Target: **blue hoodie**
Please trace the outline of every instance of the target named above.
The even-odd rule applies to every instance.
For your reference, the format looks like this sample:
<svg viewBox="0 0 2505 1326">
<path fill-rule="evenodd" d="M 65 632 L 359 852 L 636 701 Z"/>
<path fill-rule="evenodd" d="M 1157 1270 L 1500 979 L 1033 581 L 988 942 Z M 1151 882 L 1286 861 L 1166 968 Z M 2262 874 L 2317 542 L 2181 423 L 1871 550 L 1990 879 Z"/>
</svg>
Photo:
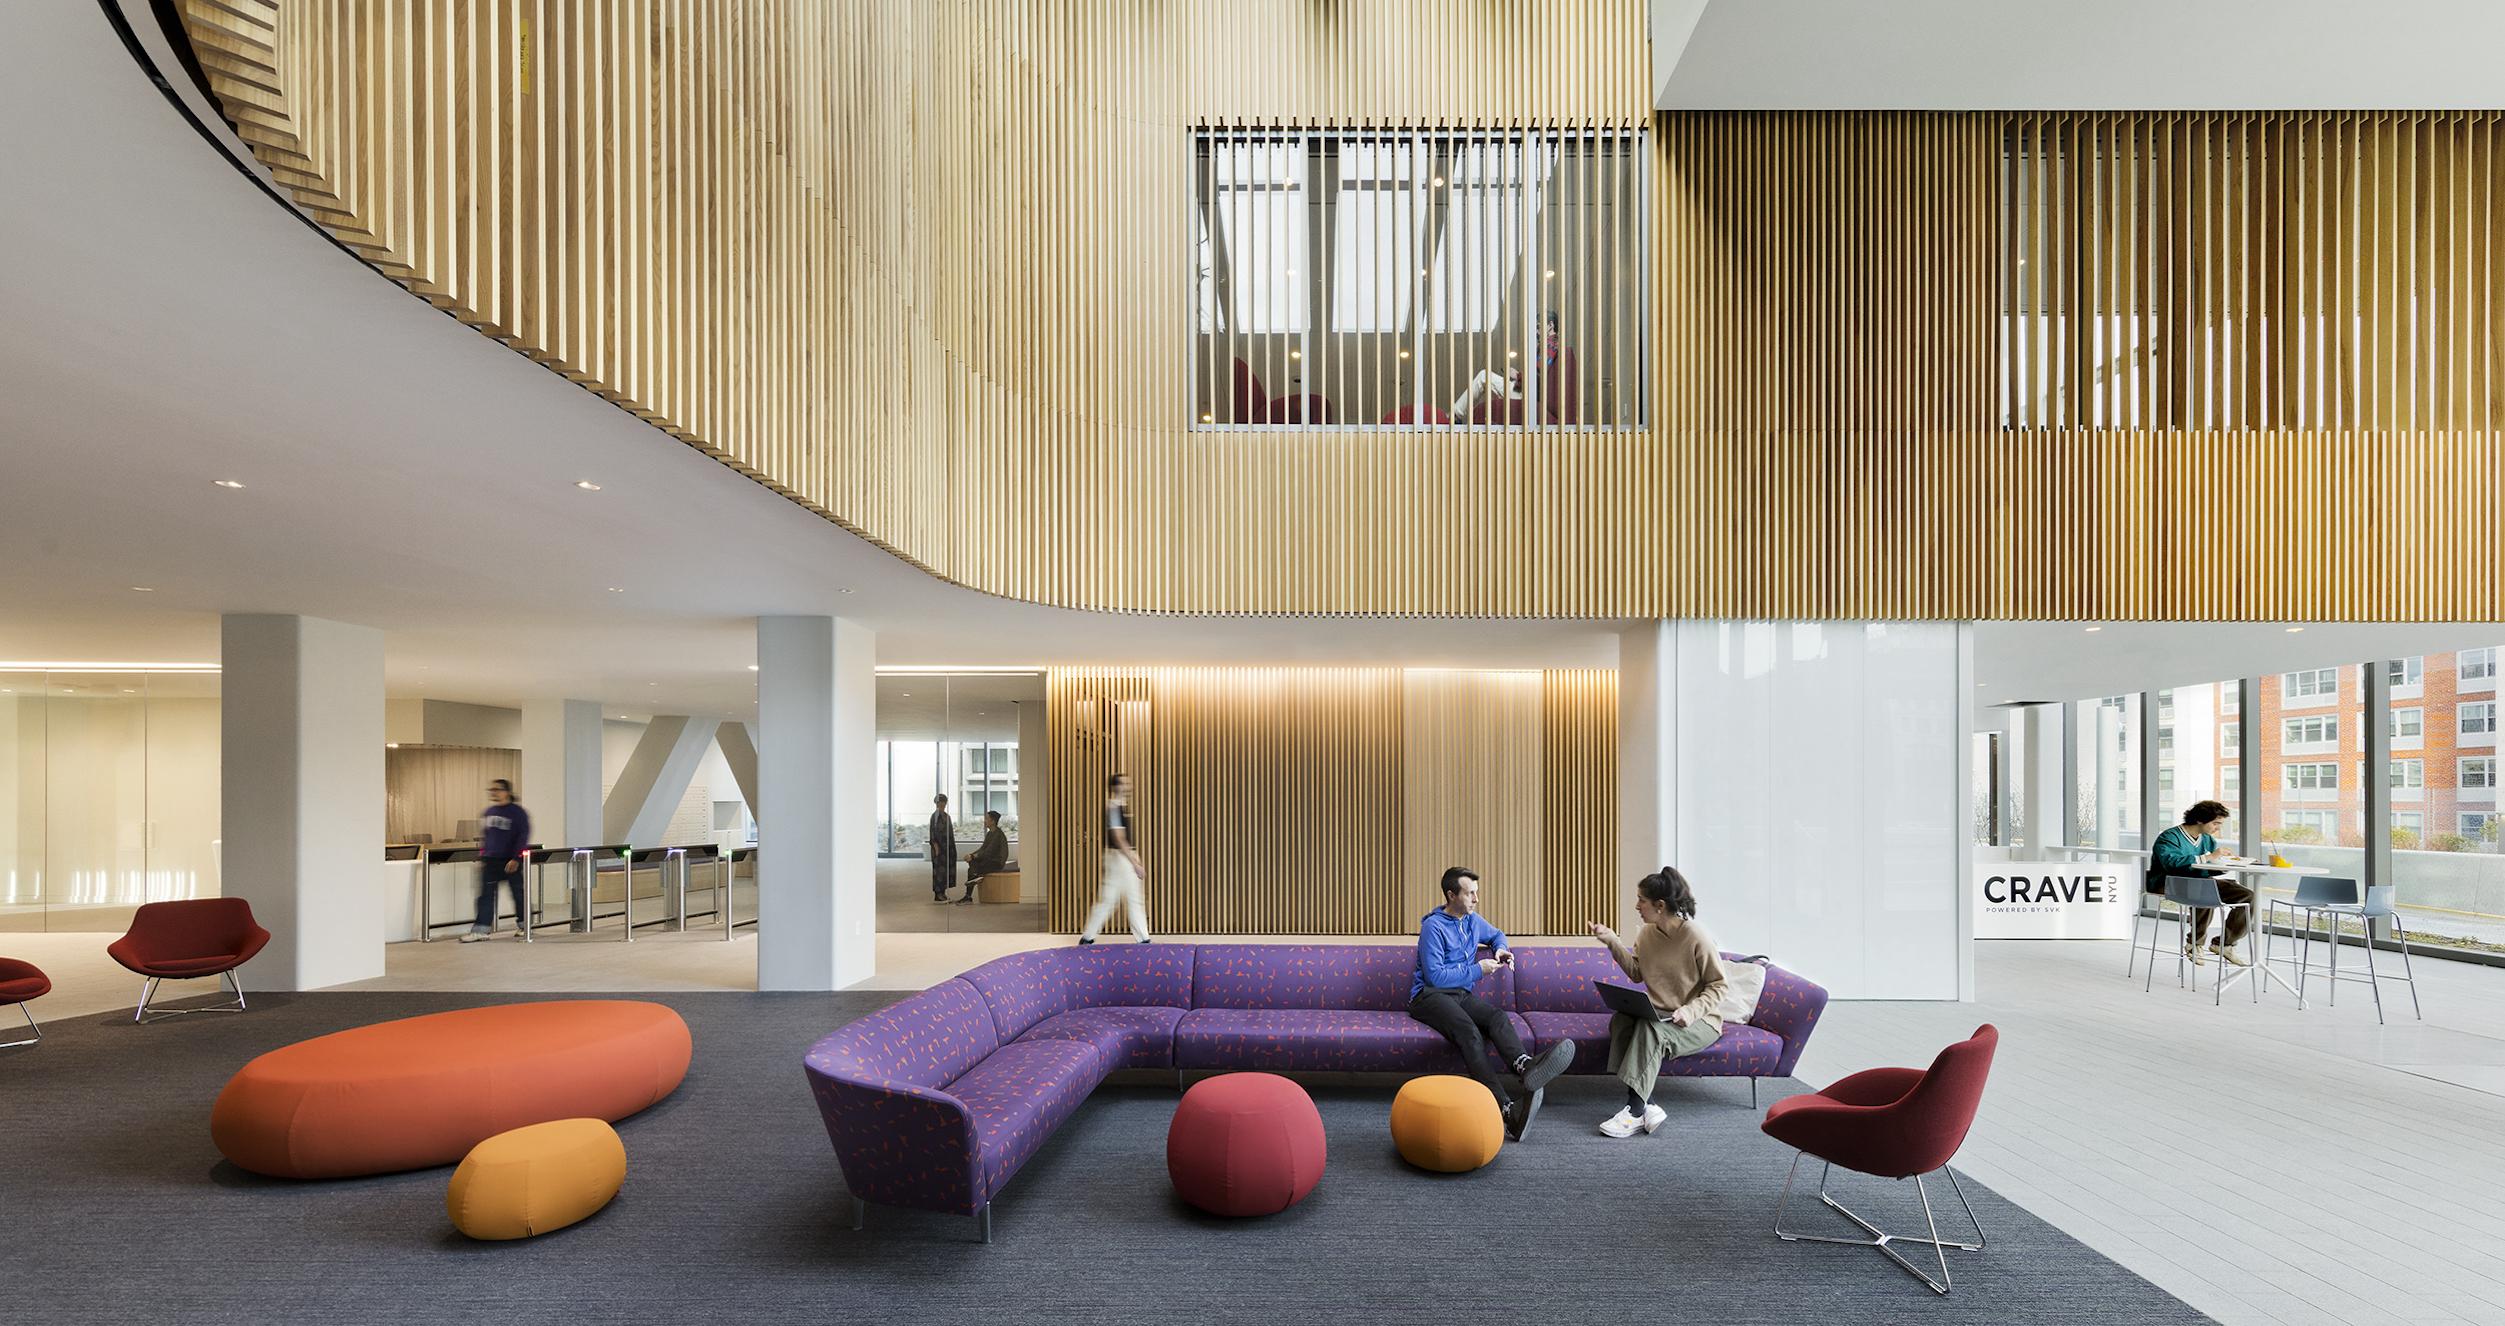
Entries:
<svg viewBox="0 0 2505 1326">
<path fill-rule="evenodd" d="M 499 805 L 492 805 L 483 810 L 480 818 L 481 832 L 480 856 L 484 860 L 501 861 L 519 857 L 529 844 L 530 821 L 527 813 L 517 801 Z"/>
<path fill-rule="evenodd" d="M 1501 952 L 1507 950 L 1506 936 L 1477 912 L 1457 918 L 1440 907 L 1422 917 L 1416 973 L 1410 997 L 1413 1001 L 1426 989 L 1469 991 L 1482 974 L 1478 966 L 1478 949 L 1484 945 Z"/>
</svg>

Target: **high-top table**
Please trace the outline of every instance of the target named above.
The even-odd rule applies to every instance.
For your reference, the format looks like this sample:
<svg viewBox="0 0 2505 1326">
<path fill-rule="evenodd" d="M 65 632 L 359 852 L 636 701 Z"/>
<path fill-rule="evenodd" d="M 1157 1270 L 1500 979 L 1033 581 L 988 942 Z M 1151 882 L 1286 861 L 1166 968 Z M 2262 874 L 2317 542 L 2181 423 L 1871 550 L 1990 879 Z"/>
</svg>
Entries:
<svg viewBox="0 0 2505 1326">
<path fill-rule="evenodd" d="M 2267 879 L 2278 878 L 2290 882 L 2318 871 L 2298 866 L 2279 867 L 2257 862 L 2231 862 L 2211 861 L 2201 863 L 2199 868 L 2241 877 L 2254 894 L 2248 913 L 2249 922 L 2248 939 L 2254 958 L 2252 966 L 2240 968 L 2221 959 L 2221 988 L 2248 973 L 2266 985 L 2273 980 L 2293 995 L 2297 987 L 2272 967 L 2272 935 L 2263 922 L 2262 886 Z"/>
</svg>

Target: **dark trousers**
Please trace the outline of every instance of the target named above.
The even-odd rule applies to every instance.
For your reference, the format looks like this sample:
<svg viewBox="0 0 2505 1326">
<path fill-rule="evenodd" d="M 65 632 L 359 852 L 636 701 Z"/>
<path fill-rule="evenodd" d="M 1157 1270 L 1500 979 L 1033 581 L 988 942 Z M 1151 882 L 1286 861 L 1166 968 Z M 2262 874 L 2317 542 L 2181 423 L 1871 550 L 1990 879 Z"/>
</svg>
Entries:
<svg viewBox="0 0 2505 1326">
<path fill-rule="evenodd" d="M 1440 1033 L 1458 1049 L 1471 1075 L 1489 1088 L 1501 1106 L 1513 1099 L 1507 1085 L 1512 1065 L 1527 1053 L 1505 1013 L 1468 991 L 1431 989 L 1422 990 L 1409 1006 L 1410 1016 Z M 1491 1040 L 1502 1059 L 1492 1059 L 1488 1051 Z"/>
<path fill-rule="evenodd" d="M 2219 878 L 2216 882 L 2221 900 L 2228 903 L 2244 902 L 2247 906 L 2218 909 L 2226 912 L 2223 942 L 2230 947 L 2241 941 L 2252 921 L 2253 890 L 2244 884 L 2225 878 Z M 2192 935 L 2206 935 L 2213 908 L 2193 909 Z"/>
<path fill-rule="evenodd" d="M 492 931 L 496 917 L 499 884 L 509 884 L 516 912 L 518 929 L 526 906 L 523 860 L 517 857 L 500 860 L 481 858 L 478 897 L 473 929 L 481 933 Z"/>
<path fill-rule="evenodd" d="M 935 899 L 944 898 L 948 890 L 956 885 L 956 860 L 953 856 L 944 860 L 935 859 L 931 862 L 932 868 L 931 887 Z"/>
</svg>

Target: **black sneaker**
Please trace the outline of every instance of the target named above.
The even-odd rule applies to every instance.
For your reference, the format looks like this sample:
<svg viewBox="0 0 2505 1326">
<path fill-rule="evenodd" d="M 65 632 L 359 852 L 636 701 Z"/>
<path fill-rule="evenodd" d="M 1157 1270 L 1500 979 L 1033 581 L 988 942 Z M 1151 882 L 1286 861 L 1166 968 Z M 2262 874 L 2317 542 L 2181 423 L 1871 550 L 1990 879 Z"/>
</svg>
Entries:
<svg viewBox="0 0 2505 1326">
<path fill-rule="evenodd" d="M 1095 944 L 1097 941 L 1092 938 L 1083 937 L 1078 940 L 1079 946 L 1087 946 Z"/>
<path fill-rule="evenodd" d="M 1536 1095 L 1571 1066 L 1576 1052 L 1576 1043 L 1569 1039 L 1561 1041 L 1544 1053 L 1532 1058 L 1520 1071 L 1520 1076 L 1526 1090 Z"/>
<path fill-rule="evenodd" d="M 1539 1090 L 1533 1090 L 1524 1095 L 1513 1099 L 1504 1106 L 1503 1113 L 1506 1132 L 1509 1140 L 1519 1142 L 1535 1117 L 1543 1102 L 1544 1093 Z"/>
</svg>

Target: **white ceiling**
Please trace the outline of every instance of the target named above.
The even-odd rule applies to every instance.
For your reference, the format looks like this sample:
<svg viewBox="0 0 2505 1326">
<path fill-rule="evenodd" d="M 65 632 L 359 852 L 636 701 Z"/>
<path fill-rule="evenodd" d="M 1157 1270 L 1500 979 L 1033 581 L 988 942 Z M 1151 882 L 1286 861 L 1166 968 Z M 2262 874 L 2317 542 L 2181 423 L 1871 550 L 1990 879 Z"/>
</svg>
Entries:
<svg viewBox="0 0 2505 1326">
<path fill-rule="evenodd" d="M 2311 109 L 2494 108 L 2505 104 L 2505 4 L 2491 0 L 1653 0 L 1650 7 L 1659 106 L 1669 109 Z"/>
<path fill-rule="evenodd" d="M 1977 705 L 2108 696 L 2196 683 L 2471 648 L 2505 646 L 2505 624 L 2453 624 L 2314 623 L 2292 633 L 2280 623 L 2002 622 L 1977 624 L 1974 648 Z"/>
<path fill-rule="evenodd" d="M 386 630 L 390 693 L 499 704 L 556 696 L 731 718 L 753 714 L 753 617 L 762 614 L 839 614 L 876 628 L 881 663 L 1370 662 L 1490 666 L 1607 665 L 1614 639 L 1595 623 L 1363 619 L 1174 618 L 1056 611 L 944 585 L 428 308 L 285 215 L 212 151 L 144 78 L 91 3 L 0 5 L 0 453 L 0 660 L 215 661 L 219 613 L 284 611 L 370 624 Z"/>
</svg>

